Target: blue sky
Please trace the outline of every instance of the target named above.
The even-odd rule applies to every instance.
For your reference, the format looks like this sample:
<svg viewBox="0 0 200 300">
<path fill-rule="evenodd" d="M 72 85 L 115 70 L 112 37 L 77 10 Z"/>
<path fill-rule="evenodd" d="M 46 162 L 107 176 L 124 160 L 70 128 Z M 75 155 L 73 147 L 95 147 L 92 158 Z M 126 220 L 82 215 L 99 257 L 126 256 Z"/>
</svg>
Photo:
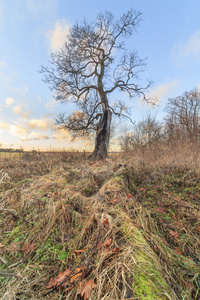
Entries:
<svg viewBox="0 0 200 300">
<path fill-rule="evenodd" d="M 99 11 L 110 10 L 117 19 L 131 7 L 143 13 L 143 20 L 136 32 L 127 42 L 127 48 L 136 49 L 141 58 L 147 57 L 147 67 L 141 75 L 142 80 L 151 79 L 155 82 L 149 95 L 158 98 L 158 106 L 154 109 L 143 104 L 138 99 L 134 99 L 128 104 L 132 109 L 131 118 L 137 121 L 143 119 L 149 111 L 157 115 L 157 119 L 162 119 L 164 115 L 163 109 L 168 98 L 177 96 L 188 90 L 200 85 L 200 0 L 174 0 L 125 0 L 121 1 L 107 0 L 96 1 L 84 0 L 0 0 L 0 146 L 17 148 L 21 146 L 25 149 L 64 149 L 80 148 L 87 150 L 91 150 L 92 142 L 85 140 L 78 140 L 72 143 L 68 132 L 56 130 L 54 123 L 57 113 L 64 111 L 71 112 L 70 106 L 57 103 L 53 98 L 53 94 L 42 80 L 42 76 L 39 72 L 41 65 L 48 65 L 50 53 L 57 50 L 61 47 L 70 25 L 73 25 L 76 21 L 80 22 L 85 18 L 92 22 Z M 119 131 L 123 131 L 124 127 L 131 129 L 132 124 L 121 122 L 116 122 Z M 115 137 L 110 149 L 115 149 L 117 142 Z"/>
</svg>

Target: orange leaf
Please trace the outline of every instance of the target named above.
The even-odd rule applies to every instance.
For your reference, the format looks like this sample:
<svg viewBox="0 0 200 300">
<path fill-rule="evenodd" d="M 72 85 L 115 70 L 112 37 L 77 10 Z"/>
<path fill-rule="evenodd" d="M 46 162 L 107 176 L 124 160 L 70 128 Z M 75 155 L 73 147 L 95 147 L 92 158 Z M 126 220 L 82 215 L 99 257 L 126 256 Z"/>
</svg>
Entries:
<svg viewBox="0 0 200 300">
<path fill-rule="evenodd" d="M 66 287 L 66 286 L 67 283 L 62 281 L 65 281 L 72 273 L 73 272 L 69 269 L 65 270 L 64 272 L 60 272 L 55 279 L 55 285 L 53 286 L 59 286 Z"/>
<path fill-rule="evenodd" d="M 110 202 L 113 203 L 118 203 L 120 200 L 117 198 L 112 199 Z"/>
<path fill-rule="evenodd" d="M 91 279 L 90 280 L 86 282 L 87 281 L 82 281 L 80 284 L 78 291 L 78 294 L 82 295 L 80 296 L 85 298 L 83 299 L 86 300 L 90 297 L 91 290 L 95 288 L 97 286 L 95 282 Z"/>
<path fill-rule="evenodd" d="M 51 277 L 46 288 L 51 288 L 55 287 L 55 278 Z"/>
<path fill-rule="evenodd" d="M 178 233 L 171 230 L 170 229 L 169 233 L 176 238 L 180 235 Z"/>
<path fill-rule="evenodd" d="M 25 244 L 22 248 L 21 250 L 23 251 L 25 255 L 30 254 L 33 252 L 36 244 L 34 243 L 27 242 L 26 244 L 25 242 Z"/>
<path fill-rule="evenodd" d="M 119 248 L 117 247 L 113 249 L 112 252 L 116 253 L 120 252 Z"/>
<path fill-rule="evenodd" d="M 85 229 L 85 233 L 88 233 L 89 229 L 87 226 Z"/>
<path fill-rule="evenodd" d="M 132 195 L 127 195 L 127 198 L 132 198 Z"/>
<path fill-rule="evenodd" d="M 75 283 L 73 282 L 80 280 L 78 279 L 83 279 L 85 274 L 84 275 L 85 267 L 80 267 L 82 268 L 76 268 L 75 273 L 75 275 L 70 278 L 70 283 Z"/>
<path fill-rule="evenodd" d="M 104 224 L 107 230 L 108 228 L 109 230 L 109 221 L 107 217 L 102 221 L 103 226 Z"/>
<path fill-rule="evenodd" d="M 74 251 L 76 255 L 81 255 L 84 251 L 84 249 L 80 250 L 76 250 Z"/>
<path fill-rule="evenodd" d="M 163 208 L 154 207 L 154 211 L 164 214 L 162 213 L 165 213 L 165 209 Z"/>
<path fill-rule="evenodd" d="M 174 249 L 174 251 L 177 255 L 181 255 L 182 253 L 181 249 L 178 247 Z"/>
<path fill-rule="evenodd" d="M 104 246 L 109 247 L 111 245 L 112 241 L 112 239 L 108 239 L 104 244 Z"/>
</svg>

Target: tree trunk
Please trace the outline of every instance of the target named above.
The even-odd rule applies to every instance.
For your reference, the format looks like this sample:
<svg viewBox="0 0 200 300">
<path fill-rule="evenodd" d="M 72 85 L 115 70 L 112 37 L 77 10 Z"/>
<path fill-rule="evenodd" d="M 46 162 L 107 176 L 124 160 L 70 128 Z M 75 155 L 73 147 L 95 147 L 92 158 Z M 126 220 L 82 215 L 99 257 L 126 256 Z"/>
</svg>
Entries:
<svg viewBox="0 0 200 300">
<path fill-rule="evenodd" d="M 112 114 L 108 107 L 103 111 L 101 118 L 99 122 L 97 131 L 96 135 L 95 144 L 95 148 L 93 153 L 92 156 L 93 157 L 97 159 L 105 159 L 107 156 L 109 143 L 110 137 L 110 128 L 112 116 Z"/>
</svg>

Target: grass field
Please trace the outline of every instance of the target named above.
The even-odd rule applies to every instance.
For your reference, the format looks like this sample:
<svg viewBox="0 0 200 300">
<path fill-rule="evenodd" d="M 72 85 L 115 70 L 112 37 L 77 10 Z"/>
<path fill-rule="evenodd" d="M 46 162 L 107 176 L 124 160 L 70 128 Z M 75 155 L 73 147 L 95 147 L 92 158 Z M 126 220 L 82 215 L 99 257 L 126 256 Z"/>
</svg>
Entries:
<svg viewBox="0 0 200 300">
<path fill-rule="evenodd" d="M 200 299 L 200 158 L 182 151 L 177 154 L 173 151 L 161 157 L 148 153 L 134 155 L 116 154 L 103 162 L 90 160 L 81 155 L 61 153 L 35 155 L 19 160 L 6 158 L 0 162 L 0 189 L 1 193 L 0 208 L 0 297 L 5 300 L 20 299 L 110 299 L 174 299 Z"/>
</svg>

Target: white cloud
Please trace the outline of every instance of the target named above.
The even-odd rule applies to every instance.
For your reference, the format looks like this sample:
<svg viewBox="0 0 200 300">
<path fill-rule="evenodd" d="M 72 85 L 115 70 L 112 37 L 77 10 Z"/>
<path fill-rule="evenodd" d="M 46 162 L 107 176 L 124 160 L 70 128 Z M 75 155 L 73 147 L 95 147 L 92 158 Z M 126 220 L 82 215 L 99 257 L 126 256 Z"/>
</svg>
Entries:
<svg viewBox="0 0 200 300">
<path fill-rule="evenodd" d="M 50 138 L 46 135 L 39 132 L 33 131 L 35 132 L 32 132 L 26 137 L 21 140 L 23 141 L 38 140 L 45 140 Z"/>
<path fill-rule="evenodd" d="M 6 122 L 2 121 L 0 121 L 0 130 L 3 129 L 8 130 L 10 128 L 10 124 Z"/>
<path fill-rule="evenodd" d="M 15 100 L 13 98 L 9 97 L 7 97 L 5 101 L 5 107 L 7 107 L 11 106 L 14 102 Z"/>
<path fill-rule="evenodd" d="M 174 81 L 167 82 L 160 85 L 154 88 L 147 94 L 147 98 L 154 99 L 155 99 L 155 103 L 156 102 L 160 101 L 159 102 L 165 98 L 170 96 L 171 93 L 175 91 L 179 88 L 180 82 L 179 80 L 172 80 Z"/>
<path fill-rule="evenodd" d="M 175 57 L 176 61 L 179 60 L 184 60 L 190 57 L 190 58 L 192 57 L 196 59 L 200 59 L 200 30 L 198 30 L 190 37 L 185 41 L 181 41 L 175 45 L 175 47 L 172 52 L 174 57 Z"/>
<path fill-rule="evenodd" d="M 66 39 L 66 37 L 69 32 L 69 25 L 67 24 L 65 19 L 60 19 L 62 20 L 57 20 L 56 22 L 53 30 L 49 30 L 46 35 L 47 39 L 48 40 L 50 45 L 50 49 L 53 51 L 56 51 L 60 49 L 63 45 Z"/>
<path fill-rule="evenodd" d="M 51 110 L 52 112 L 57 103 L 55 99 L 51 99 L 50 101 L 45 104 L 45 108 L 49 111 L 51 112 Z"/>
<path fill-rule="evenodd" d="M 18 115 L 22 116 L 24 118 L 28 118 L 29 116 L 29 112 L 24 110 L 23 105 L 17 105 L 13 107 L 13 112 Z"/>
<path fill-rule="evenodd" d="M 41 118 L 43 119 L 32 119 L 28 121 L 28 128 L 31 129 L 39 129 L 43 131 L 47 130 L 49 127 L 51 130 L 55 130 L 55 126 L 53 120 L 51 119 L 45 119 Z"/>
<path fill-rule="evenodd" d="M 9 131 L 10 133 L 11 134 L 15 136 L 17 136 L 26 135 L 28 132 L 28 130 L 24 127 L 20 125 L 10 125 Z"/>
<path fill-rule="evenodd" d="M 53 138 L 59 141 L 61 141 L 65 142 L 71 140 L 71 137 L 69 131 L 68 131 L 64 129 L 58 129 L 53 136 Z"/>
</svg>

